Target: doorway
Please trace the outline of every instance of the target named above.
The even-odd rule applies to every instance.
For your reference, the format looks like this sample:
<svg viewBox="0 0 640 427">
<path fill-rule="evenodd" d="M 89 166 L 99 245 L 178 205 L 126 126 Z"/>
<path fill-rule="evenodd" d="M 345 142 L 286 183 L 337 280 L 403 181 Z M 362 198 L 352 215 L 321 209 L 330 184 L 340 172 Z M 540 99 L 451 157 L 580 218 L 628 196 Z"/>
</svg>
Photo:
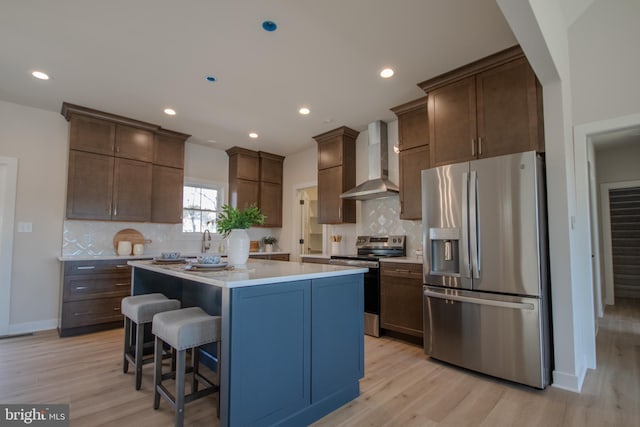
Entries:
<svg viewBox="0 0 640 427">
<path fill-rule="evenodd" d="M 16 194 L 17 180 L 17 170 L 18 162 L 16 158 L 12 158 L 0 157 L 0 336 L 9 335 L 12 267 L 13 243 L 13 238 Z"/>
<path fill-rule="evenodd" d="M 299 251 L 300 255 L 321 255 L 324 251 L 324 232 L 322 224 L 318 224 L 318 194 L 317 187 L 298 189 L 297 200 L 299 201 L 300 217 L 299 241 L 300 247 Z"/>
<path fill-rule="evenodd" d="M 640 181 L 626 181 L 622 182 L 601 184 L 601 202 L 603 241 L 606 304 L 615 305 L 618 297 L 635 298 L 640 298 Z"/>
</svg>

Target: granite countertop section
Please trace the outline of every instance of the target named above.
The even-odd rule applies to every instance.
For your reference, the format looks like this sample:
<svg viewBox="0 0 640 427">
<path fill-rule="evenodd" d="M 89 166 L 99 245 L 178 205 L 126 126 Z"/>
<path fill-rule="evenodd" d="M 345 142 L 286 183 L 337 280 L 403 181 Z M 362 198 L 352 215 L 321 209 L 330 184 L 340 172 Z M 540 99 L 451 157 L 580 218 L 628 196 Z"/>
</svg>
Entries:
<svg viewBox="0 0 640 427">
<path fill-rule="evenodd" d="M 131 266 L 169 275 L 193 281 L 226 288 L 232 288 L 263 285 L 286 282 L 366 273 L 368 268 L 349 267 L 320 264 L 276 261 L 256 260 L 250 259 L 244 268 L 234 268 L 230 270 L 190 270 L 188 264 L 180 264 L 164 265 L 156 264 L 151 261 L 127 261 Z"/>
<path fill-rule="evenodd" d="M 419 264 L 419 265 L 423 264 L 423 259 L 422 257 L 418 257 L 414 256 L 402 257 L 395 257 L 381 258 L 380 261 L 381 262 L 406 263 L 415 264 Z"/>
<path fill-rule="evenodd" d="M 102 255 L 98 256 L 83 255 L 79 256 L 58 256 L 58 260 L 63 262 L 70 261 L 81 261 L 104 260 L 149 260 L 161 256 L 160 252 L 155 254 L 145 254 L 137 256 Z M 289 254 L 289 252 L 275 252 L 250 252 L 250 255 L 268 255 Z M 201 253 L 191 253 L 187 252 L 180 255 L 186 258 L 194 258 L 205 255 Z M 218 255 L 220 254 L 210 252 L 206 255 Z M 225 254 L 220 255 L 225 257 Z"/>
</svg>

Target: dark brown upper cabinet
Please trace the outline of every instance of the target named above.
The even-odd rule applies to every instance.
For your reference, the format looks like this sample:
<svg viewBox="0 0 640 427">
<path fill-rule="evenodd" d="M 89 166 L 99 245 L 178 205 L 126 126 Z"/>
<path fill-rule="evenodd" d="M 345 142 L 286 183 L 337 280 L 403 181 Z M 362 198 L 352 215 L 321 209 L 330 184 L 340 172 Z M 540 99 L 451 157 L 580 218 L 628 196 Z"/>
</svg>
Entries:
<svg viewBox="0 0 640 427">
<path fill-rule="evenodd" d="M 544 151 L 542 100 L 541 86 L 519 46 L 515 46 L 475 62 L 419 84 L 428 95 L 428 123 L 431 167 L 465 161 L 477 158 L 490 157 L 531 150 Z"/>
<path fill-rule="evenodd" d="M 344 126 L 313 137 L 316 141 L 318 146 L 318 223 L 327 224 L 356 223 L 356 209 L 355 200 L 343 200 L 339 195 L 355 186 L 355 142 L 359 132 Z"/>
<path fill-rule="evenodd" d="M 428 144 L 427 98 L 426 96 L 390 109 L 398 116 L 398 148 L 400 151 L 426 145 Z"/>
<path fill-rule="evenodd" d="M 155 144 L 153 162 L 154 165 L 166 166 L 176 168 L 183 169 L 184 167 L 185 140 L 190 136 L 181 133 L 168 131 L 163 129 L 155 134 Z"/>
<path fill-rule="evenodd" d="M 282 214 L 283 192 L 282 184 L 283 180 L 283 167 L 284 157 L 270 153 L 259 151 L 260 167 L 260 178 L 259 205 L 262 212 L 266 217 L 263 227 L 282 227 Z"/>
<path fill-rule="evenodd" d="M 266 218 L 263 227 L 282 227 L 282 178 L 284 157 L 262 151 L 258 152 L 238 147 L 231 147 L 227 152 L 229 159 L 229 205 L 240 209 L 244 209 L 252 205 L 258 206 Z"/>
<path fill-rule="evenodd" d="M 182 169 L 158 165 L 153 164 L 153 169 L 151 211 L 151 222 L 158 223 L 178 223 L 182 222 L 183 203 L 182 204 L 183 192 L 183 173 Z"/>
<path fill-rule="evenodd" d="M 232 147 L 226 151 L 229 157 L 229 204 L 234 207 L 240 209 L 245 209 L 252 205 L 258 206 L 259 202 L 259 157 L 258 152 L 238 147 Z"/>
<path fill-rule="evenodd" d="M 62 113 L 70 123 L 70 143 L 67 200 L 67 219 L 81 219 L 180 223 L 182 214 L 182 194 L 184 159 L 184 143 L 189 135 L 163 129 L 155 125 L 63 102 Z"/>
<path fill-rule="evenodd" d="M 421 170 L 429 168 L 429 159 L 427 107 L 427 96 L 390 109 L 398 116 L 399 177 L 400 199 L 400 219 L 413 220 L 421 219 Z"/>
<path fill-rule="evenodd" d="M 147 162 L 152 162 L 154 157 L 154 133 L 143 129 L 139 129 L 131 126 L 121 125 L 117 124 L 116 127 L 115 156 L 118 157 Z"/>
</svg>

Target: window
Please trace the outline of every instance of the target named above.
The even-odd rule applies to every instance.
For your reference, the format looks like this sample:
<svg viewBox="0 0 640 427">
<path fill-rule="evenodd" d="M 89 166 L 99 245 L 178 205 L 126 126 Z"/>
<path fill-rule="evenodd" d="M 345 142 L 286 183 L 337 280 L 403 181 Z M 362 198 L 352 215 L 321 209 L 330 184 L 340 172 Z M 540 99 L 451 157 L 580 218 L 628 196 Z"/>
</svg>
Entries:
<svg viewBox="0 0 640 427">
<path fill-rule="evenodd" d="M 222 205 L 222 186 L 189 184 L 184 186 L 183 197 L 183 232 L 203 232 L 207 229 L 212 232 L 216 232 L 216 223 L 217 217 Z"/>
</svg>

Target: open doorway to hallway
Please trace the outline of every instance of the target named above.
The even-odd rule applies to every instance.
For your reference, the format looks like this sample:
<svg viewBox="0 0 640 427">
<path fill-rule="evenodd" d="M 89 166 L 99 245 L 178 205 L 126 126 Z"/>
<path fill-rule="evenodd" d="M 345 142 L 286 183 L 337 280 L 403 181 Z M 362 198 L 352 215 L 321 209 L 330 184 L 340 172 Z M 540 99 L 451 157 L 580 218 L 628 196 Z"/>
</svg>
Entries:
<svg viewBox="0 0 640 427">
<path fill-rule="evenodd" d="M 599 210 L 598 219 L 593 218 L 600 231 L 600 246 L 599 250 L 601 269 L 601 291 L 604 296 L 603 300 L 606 305 L 615 305 L 618 297 L 627 298 L 640 298 L 640 167 L 640 129 L 631 128 L 607 133 L 593 137 L 595 172 L 597 184 L 596 188 Z"/>
<path fill-rule="evenodd" d="M 297 190 L 297 199 L 299 203 L 299 208 L 300 228 L 299 233 L 300 255 L 318 255 L 323 253 L 324 249 L 324 232 L 322 224 L 318 224 L 318 197 L 317 186 Z"/>
</svg>

